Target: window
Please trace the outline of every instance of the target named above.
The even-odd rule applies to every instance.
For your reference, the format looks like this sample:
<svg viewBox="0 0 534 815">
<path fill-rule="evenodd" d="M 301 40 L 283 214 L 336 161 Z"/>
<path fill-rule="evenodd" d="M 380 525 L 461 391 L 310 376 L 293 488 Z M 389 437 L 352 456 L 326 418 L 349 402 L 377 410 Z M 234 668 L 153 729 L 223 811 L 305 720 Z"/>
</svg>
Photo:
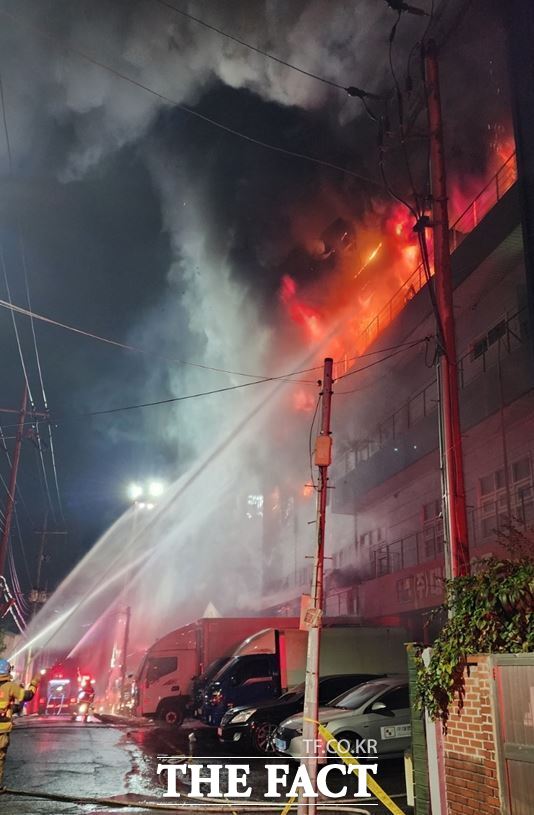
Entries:
<svg viewBox="0 0 534 815">
<path fill-rule="evenodd" d="M 498 342 L 501 337 L 505 336 L 507 329 L 506 320 L 503 319 L 495 325 L 484 335 L 473 342 L 471 349 L 471 359 L 473 361 L 482 356 L 488 351 L 488 348 Z"/>
<path fill-rule="evenodd" d="M 478 340 L 473 343 L 471 351 L 471 359 L 475 360 L 479 358 L 484 355 L 488 348 L 488 344 L 487 335 Z"/>
<path fill-rule="evenodd" d="M 531 521 L 532 513 L 532 504 L 534 500 L 530 458 L 526 456 L 512 463 L 510 467 L 510 495 L 508 499 L 505 469 L 502 468 L 479 479 L 480 509 L 482 537 L 489 537 L 504 524 L 508 522 L 509 508 L 514 517 L 524 524 Z"/>
<path fill-rule="evenodd" d="M 377 577 L 382 576 L 388 574 L 389 570 L 389 561 L 388 550 L 387 546 L 381 546 L 375 553 L 375 569 Z"/>
<path fill-rule="evenodd" d="M 418 556 L 417 535 L 413 534 L 403 540 L 403 550 L 402 557 L 403 567 L 406 568 L 418 564 Z"/>
<path fill-rule="evenodd" d="M 436 499 L 423 506 L 423 544 L 422 559 L 427 560 L 433 559 L 439 556 L 443 551 L 444 536 L 443 525 L 442 508 L 440 499 Z"/>
<path fill-rule="evenodd" d="M 393 711 L 406 709 L 410 707 L 409 694 L 408 686 L 402 686 L 391 691 L 383 695 L 380 700 L 382 702 L 386 705 L 387 709 Z"/>
<path fill-rule="evenodd" d="M 378 528 L 361 534 L 359 541 L 361 549 L 368 549 L 384 540 L 384 532 L 383 528 Z"/>
<path fill-rule="evenodd" d="M 497 324 L 489 331 L 487 336 L 488 340 L 488 346 L 493 344 L 506 334 L 506 321 L 503 319 Z"/>
<path fill-rule="evenodd" d="M 531 472 L 530 467 L 530 459 L 526 457 L 512 464 L 512 476 L 514 484 L 527 479 L 530 479 Z"/>
<path fill-rule="evenodd" d="M 424 522 L 433 521 L 441 515 L 441 503 L 439 499 L 436 499 L 428 503 L 423 506 L 423 518 Z"/>
<path fill-rule="evenodd" d="M 177 657 L 161 657 L 157 658 L 148 658 L 147 674 L 146 677 L 148 683 L 153 683 L 157 681 L 162 677 L 176 671 L 178 663 Z"/>
<path fill-rule="evenodd" d="M 425 413 L 425 393 L 421 392 L 410 400 L 408 404 L 409 417 L 408 419 L 410 427 L 414 425 L 424 417 Z"/>
<path fill-rule="evenodd" d="M 232 674 L 232 682 L 237 686 L 243 685 L 249 680 L 257 678 L 270 678 L 270 669 L 268 657 L 260 657 L 260 658 L 240 660 Z"/>
</svg>

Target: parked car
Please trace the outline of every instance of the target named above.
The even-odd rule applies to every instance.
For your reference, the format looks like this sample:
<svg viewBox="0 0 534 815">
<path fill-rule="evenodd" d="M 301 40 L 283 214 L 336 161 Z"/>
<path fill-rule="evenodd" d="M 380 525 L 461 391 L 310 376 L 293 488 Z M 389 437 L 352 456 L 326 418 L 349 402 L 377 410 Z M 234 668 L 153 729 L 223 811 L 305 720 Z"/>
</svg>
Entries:
<svg viewBox="0 0 534 815">
<path fill-rule="evenodd" d="M 253 707 L 240 706 L 229 709 L 224 715 L 217 732 L 221 743 L 238 745 L 242 747 L 251 748 L 260 753 L 268 753 L 275 752 L 272 737 L 279 723 L 288 717 L 303 711 L 304 701 L 304 683 L 301 683 L 277 699 L 261 702 Z M 319 703 L 324 706 L 337 696 L 362 683 L 379 677 L 381 675 L 356 673 L 326 676 L 319 679 Z"/>
<path fill-rule="evenodd" d="M 379 758 L 401 756 L 410 745 L 411 737 L 411 715 L 408 684 L 406 678 L 397 676 L 378 679 L 363 684 L 337 697 L 326 707 L 319 708 L 319 720 L 337 740 L 343 739 L 352 754 L 374 756 L 374 751 L 370 748 L 368 740 L 376 740 L 376 754 Z M 302 739 L 303 727 L 303 717 L 301 715 L 289 718 L 282 722 L 274 735 L 273 741 L 277 751 L 298 758 L 304 754 L 304 747 Z"/>
</svg>

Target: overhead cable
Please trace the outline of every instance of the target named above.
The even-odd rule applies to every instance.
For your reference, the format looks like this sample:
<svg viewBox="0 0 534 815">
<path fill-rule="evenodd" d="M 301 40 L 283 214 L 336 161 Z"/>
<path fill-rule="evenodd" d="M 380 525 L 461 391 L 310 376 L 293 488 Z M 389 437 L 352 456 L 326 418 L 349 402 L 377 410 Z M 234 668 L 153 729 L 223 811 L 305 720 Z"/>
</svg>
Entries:
<svg viewBox="0 0 534 815">
<path fill-rule="evenodd" d="M 198 111 L 147 85 L 95 58 L 86 52 L 68 45 L 64 43 L 50 32 L 38 27 L 3 9 L 0 10 L 1 15 L 53 42 L 61 49 L 77 56 L 150 94 L 176 109 L 180 110 L 221 130 L 265 149 L 315 164 L 319 166 L 323 166 L 377 187 L 382 188 L 380 181 L 363 175 L 357 172 L 325 160 L 303 153 L 266 142 L 244 133 Z M 359 89 L 350 89 L 356 92 Z"/>
<path fill-rule="evenodd" d="M 13 177 L 13 162 L 9 132 L 2 75 L 0 74 L 0 101 L 2 109 L 2 118 L 8 159 L 9 175 Z M 29 382 L 28 375 L 18 331 L 14 312 L 12 311 L 12 320 L 20 359 L 31 406 L 35 409 L 35 404 Z M 53 516 L 55 516 L 51 498 L 41 440 L 39 434 L 39 429 L 36 425 L 35 430 L 46 496 Z M 25 255 L 23 243 L 22 232 L 19 225 L 18 229 L 21 254 L 28 304 L 31 310 L 31 305 Z M 32 317 L 31 325 L 38 370 L 46 410 L 46 398 L 34 327 Z M 53 447 L 52 431 L 49 425 L 48 431 L 51 447 L 53 469 L 61 515 L 63 516 Z M 0 247 L 0 251 L 2 255 L 1 263 L 9 302 L 12 302 L 5 261 L 3 247 Z"/>
<path fill-rule="evenodd" d="M 360 98 L 362 101 L 366 98 L 373 99 L 381 99 L 379 95 L 364 90 L 354 86 L 347 86 L 326 78 L 295 65 L 240 38 L 174 5 L 166 0 L 152 0 L 162 6 L 236 43 L 264 57 L 300 74 L 329 86 L 345 92 L 352 97 Z"/>
<path fill-rule="evenodd" d="M 4 300 L 0 299 L 0 308 L 8 309 L 20 314 L 79 335 L 122 349 L 159 359 L 163 361 L 234 376 L 239 376 L 256 380 L 277 380 L 289 379 L 290 377 L 322 370 L 322 365 L 315 366 L 284 373 L 274 376 L 263 374 L 256 374 L 216 367 L 201 363 L 156 354 L 149 350 L 141 347 L 128 344 L 84 330 L 75 326 L 58 321 Z M 403 343 L 393 346 L 374 350 L 361 355 L 356 355 L 345 361 L 351 362 L 366 356 L 370 356 L 398 348 Z M 3 425 L 7 428 L 12 425 Z M 306 382 L 303 384 L 315 384 Z"/>
</svg>

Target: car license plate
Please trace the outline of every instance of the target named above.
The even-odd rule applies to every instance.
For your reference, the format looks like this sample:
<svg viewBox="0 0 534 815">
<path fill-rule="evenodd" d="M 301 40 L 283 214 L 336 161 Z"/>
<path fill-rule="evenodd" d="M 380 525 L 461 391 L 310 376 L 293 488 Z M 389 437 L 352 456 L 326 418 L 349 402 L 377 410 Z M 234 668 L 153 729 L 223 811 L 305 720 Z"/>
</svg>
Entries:
<svg viewBox="0 0 534 815">
<path fill-rule="evenodd" d="M 284 740 L 279 738 L 275 738 L 274 740 L 274 744 L 277 750 L 281 751 L 285 751 L 287 748 L 287 742 Z"/>
<path fill-rule="evenodd" d="M 217 729 L 217 733 L 218 737 L 222 737 L 223 729 L 222 727 L 218 727 Z"/>
</svg>

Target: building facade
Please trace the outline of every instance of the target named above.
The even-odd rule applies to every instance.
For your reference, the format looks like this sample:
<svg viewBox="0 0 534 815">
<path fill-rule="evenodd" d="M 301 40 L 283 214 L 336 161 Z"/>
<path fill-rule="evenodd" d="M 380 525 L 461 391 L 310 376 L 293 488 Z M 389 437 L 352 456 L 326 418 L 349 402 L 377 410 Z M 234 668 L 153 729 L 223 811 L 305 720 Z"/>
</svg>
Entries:
<svg viewBox="0 0 534 815">
<path fill-rule="evenodd" d="M 435 357 L 435 325 L 428 288 L 421 270 L 416 270 L 368 328 L 363 347 L 378 360 L 390 356 L 379 349 L 398 349 L 398 353 L 364 372 L 361 359 L 336 383 L 333 404 L 334 460 L 331 470 L 326 569 L 328 590 L 326 609 L 327 616 L 350 616 L 374 623 L 403 623 L 414 636 L 424 637 L 426 612 L 442 602 L 445 565 Z M 513 155 L 451 228 L 454 298 L 470 553 L 473 561 L 493 553 L 503 553 L 509 526 L 526 535 L 534 519 L 533 465 L 534 445 L 534 379 L 515 163 Z M 270 596 L 276 602 L 283 596 L 294 611 L 299 592 L 310 590 L 311 560 L 278 582 L 279 594 Z"/>
</svg>

